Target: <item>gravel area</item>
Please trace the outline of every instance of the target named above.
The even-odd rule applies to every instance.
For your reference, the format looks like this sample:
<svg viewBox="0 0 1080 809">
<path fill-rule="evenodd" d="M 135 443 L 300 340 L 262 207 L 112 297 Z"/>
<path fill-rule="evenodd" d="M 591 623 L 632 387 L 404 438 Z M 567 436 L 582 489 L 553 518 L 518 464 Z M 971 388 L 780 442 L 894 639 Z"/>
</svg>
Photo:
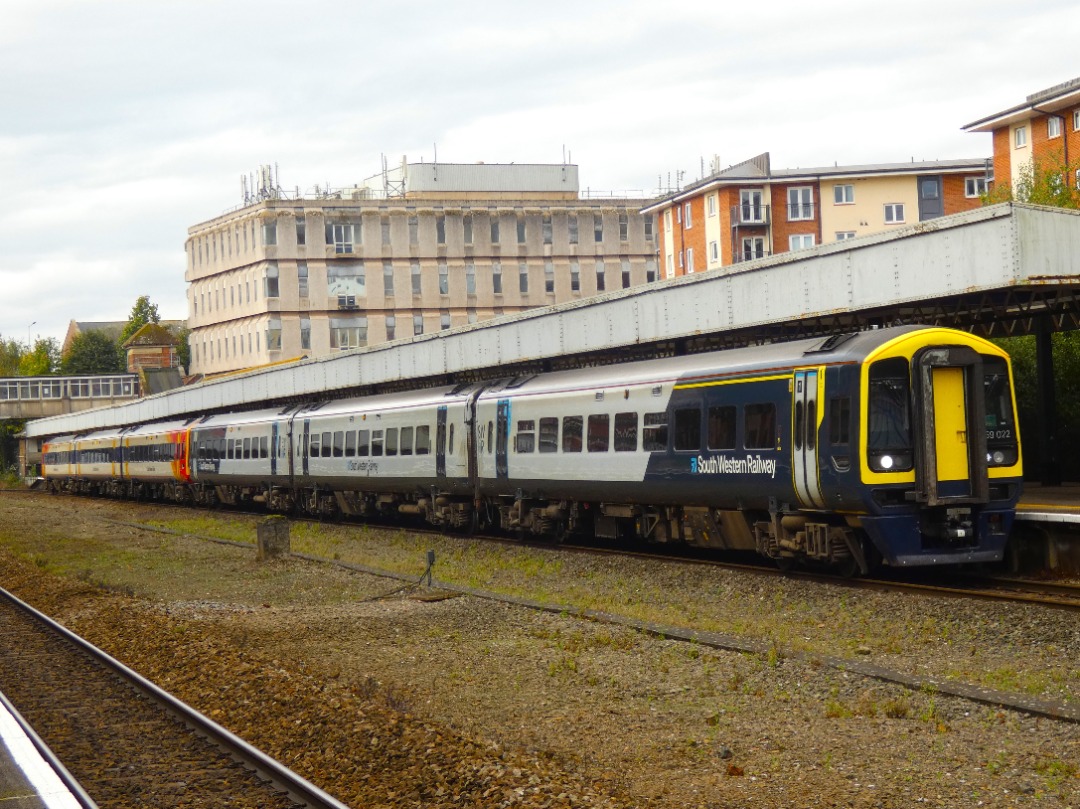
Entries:
<svg viewBox="0 0 1080 809">
<path fill-rule="evenodd" d="M 437 578 L 568 606 L 565 613 L 545 613 L 425 587 L 402 590 L 396 581 L 297 559 L 256 563 L 254 550 L 118 526 L 103 520 L 154 520 L 175 530 L 250 540 L 256 519 L 123 503 L 0 494 L 0 582 L 343 800 L 358 807 L 544 806 L 679 807 L 812 806 L 1080 806 L 1080 726 L 883 683 L 820 664 L 813 655 L 849 657 L 913 674 L 952 679 L 1073 703 L 1080 699 L 1080 623 L 1073 612 L 872 592 L 694 566 L 507 546 L 357 527 L 293 527 L 293 550 L 420 575 L 425 548 L 435 548 Z M 720 651 L 575 618 L 580 608 L 600 609 L 664 623 L 738 635 L 763 643 L 762 654 Z"/>
</svg>

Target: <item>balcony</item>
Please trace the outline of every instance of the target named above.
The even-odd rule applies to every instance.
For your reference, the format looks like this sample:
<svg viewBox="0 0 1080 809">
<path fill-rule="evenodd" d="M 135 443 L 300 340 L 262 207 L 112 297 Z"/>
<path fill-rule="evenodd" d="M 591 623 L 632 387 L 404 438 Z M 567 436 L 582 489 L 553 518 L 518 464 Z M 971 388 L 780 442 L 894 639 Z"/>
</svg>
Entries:
<svg viewBox="0 0 1080 809">
<path fill-rule="evenodd" d="M 731 207 L 731 224 L 732 228 L 749 226 L 753 227 L 770 225 L 770 205 L 762 203 L 744 203 Z"/>
</svg>

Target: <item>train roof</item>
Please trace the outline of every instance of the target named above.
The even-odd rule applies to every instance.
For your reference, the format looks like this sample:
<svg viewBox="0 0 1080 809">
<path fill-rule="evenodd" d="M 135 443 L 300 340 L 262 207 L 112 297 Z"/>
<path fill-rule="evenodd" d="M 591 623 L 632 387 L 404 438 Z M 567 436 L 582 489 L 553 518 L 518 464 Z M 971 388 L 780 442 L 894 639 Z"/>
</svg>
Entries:
<svg viewBox="0 0 1080 809">
<path fill-rule="evenodd" d="M 532 377 L 505 380 L 487 389 L 481 398 L 503 397 L 521 393 L 533 394 L 581 385 L 591 388 L 598 387 L 672 383 L 691 378 L 718 374 L 737 375 L 773 370 L 841 363 L 859 362 L 883 346 L 905 335 L 935 327 L 909 325 L 731 349 L 722 351 L 555 372 Z"/>
</svg>

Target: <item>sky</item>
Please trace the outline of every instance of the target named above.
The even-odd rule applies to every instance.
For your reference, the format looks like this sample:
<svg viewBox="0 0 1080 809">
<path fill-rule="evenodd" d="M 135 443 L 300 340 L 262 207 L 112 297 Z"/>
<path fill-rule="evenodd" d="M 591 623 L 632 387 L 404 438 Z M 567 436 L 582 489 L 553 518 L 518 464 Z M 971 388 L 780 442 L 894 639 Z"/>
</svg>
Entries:
<svg viewBox="0 0 1080 809">
<path fill-rule="evenodd" d="M 661 187 L 694 181 L 716 156 L 723 168 L 768 151 L 774 168 L 991 156 L 990 135 L 964 133 L 963 125 L 1024 102 L 1027 95 L 1080 76 L 1073 40 L 1080 29 L 1080 5 L 1074 0 L 913 0 L 893 4 L 845 0 L 747 2 L 605 0 L 348 2 L 259 0 L 0 0 L 0 337 L 24 342 L 46 336 L 62 340 L 69 321 L 126 320 L 138 296 L 149 295 L 165 320 L 186 318 L 184 243 L 188 228 L 241 204 L 241 177 L 273 163 L 286 190 L 347 186 L 379 172 L 382 159 L 473 163 L 577 163 L 582 188 L 653 197 Z"/>
</svg>

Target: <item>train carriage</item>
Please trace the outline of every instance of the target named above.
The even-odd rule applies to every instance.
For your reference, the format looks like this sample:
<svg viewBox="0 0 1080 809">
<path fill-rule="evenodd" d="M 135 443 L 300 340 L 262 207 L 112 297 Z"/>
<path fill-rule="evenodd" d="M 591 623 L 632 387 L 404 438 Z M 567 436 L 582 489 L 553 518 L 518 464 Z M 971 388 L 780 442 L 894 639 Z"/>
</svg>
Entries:
<svg viewBox="0 0 1080 809">
<path fill-rule="evenodd" d="M 277 511 L 326 515 L 412 514 L 434 525 L 465 527 L 486 523 L 523 534 L 557 538 L 570 531 L 615 538 L 756 551 L 781 563 L 811 562 L 855 572 L 883 563 L 899 567 L 1001 560 L 1022 482 L 1021 450 L 1008 356 L 991 343 L 961 331 L 909 326 L 693 355 L 198 418 L 193 423 L 166 423 L 56 438 L 46 445 L 45 472 L 53 489 L 130 495 L 150 483 L 154 495 L 206 504 L 252 502 Z"/>
</svg>

